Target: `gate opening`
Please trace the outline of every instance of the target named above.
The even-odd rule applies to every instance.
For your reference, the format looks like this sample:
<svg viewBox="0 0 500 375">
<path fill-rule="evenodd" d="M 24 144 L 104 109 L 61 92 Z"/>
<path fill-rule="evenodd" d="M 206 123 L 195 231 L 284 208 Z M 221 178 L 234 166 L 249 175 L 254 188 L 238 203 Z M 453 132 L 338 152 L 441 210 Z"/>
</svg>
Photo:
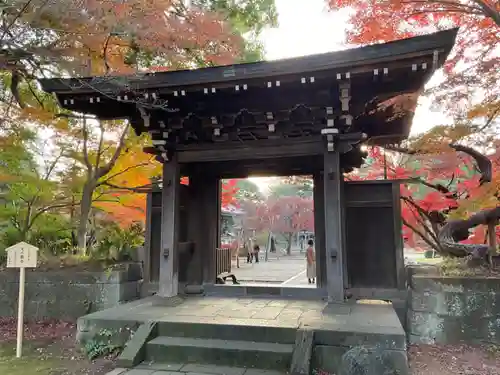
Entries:
<svg viewBox="0 0 500 375">
<path fill-rule="evenodd" d="M 220 284 L 233 285 L 233 274 L 238 284 L 245 285 L 299 287 L 316 288 L 317 272 L 315 248 L 313 176 L 289 176 L 287 177 L 260 177 L 241 179 L 223 180 L 221 186 L 220 238 L 216 256 L 216 272 Z"/>
</svg>

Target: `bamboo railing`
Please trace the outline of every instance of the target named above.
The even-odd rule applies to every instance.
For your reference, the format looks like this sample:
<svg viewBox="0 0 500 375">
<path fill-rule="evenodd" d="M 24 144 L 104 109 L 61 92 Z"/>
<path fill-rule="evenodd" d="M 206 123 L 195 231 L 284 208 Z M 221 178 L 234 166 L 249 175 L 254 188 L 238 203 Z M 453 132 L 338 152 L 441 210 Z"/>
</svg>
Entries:
<svg viewBox="0 0 500 375">
<path fill-rule="evenodd" d="M 217 248 L 216 251 L 216 275 L 220 275 L 221 273 L 226 272 L 230 273 L 231 271 L 231 265 L 232 249 L 230 248 Z"/>
</svg>

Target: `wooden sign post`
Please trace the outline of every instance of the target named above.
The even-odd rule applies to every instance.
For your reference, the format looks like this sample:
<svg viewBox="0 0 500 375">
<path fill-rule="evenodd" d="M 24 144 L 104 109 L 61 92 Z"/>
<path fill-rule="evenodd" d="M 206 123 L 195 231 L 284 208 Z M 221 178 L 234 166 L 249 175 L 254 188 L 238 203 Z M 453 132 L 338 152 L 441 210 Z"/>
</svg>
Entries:
<svg viewBox="0 0 500 375">
<path fill-rule="evenodd" d="M 7 253 L 7 268 L 19 268 L 20 270 L 19 286 L 18 309 L 17 342 L 16 357 L 20 359 L 22 352 L 23 329 L 24 307 L 25 277 L 25 268 L 36 268 L 37 262 L 38 248 L 25 242 L 21 242 L 6 249 Z"/>
</svg>

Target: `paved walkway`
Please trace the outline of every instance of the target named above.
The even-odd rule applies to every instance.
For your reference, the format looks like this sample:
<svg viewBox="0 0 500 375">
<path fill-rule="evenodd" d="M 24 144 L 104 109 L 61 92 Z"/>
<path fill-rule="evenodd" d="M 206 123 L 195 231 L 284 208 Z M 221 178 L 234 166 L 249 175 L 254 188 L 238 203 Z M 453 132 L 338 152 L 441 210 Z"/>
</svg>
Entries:
<svg viewBox="0 0 500 375">
<path fill-rule="evenodd" d="M 232 270 L 238 279 L 242 284 L 251 283 L 268 283 L 272 285 L 276 285 L 283 284 L 289 286 L 308 286 L 308 282 L 306 276 L 306 265 L 305 254 L 301 254 L 298 251 L 289 256 L 283 255 L 278 258 L 274 254 L 269 257 L 268 262 L 264 261 L 264 256 L 262 253 L 259 263 L 246 263 L 246 258 L 240 258 L 240 268 L 236 268 L 236 261 L 233 261 Z"/>
</svg>

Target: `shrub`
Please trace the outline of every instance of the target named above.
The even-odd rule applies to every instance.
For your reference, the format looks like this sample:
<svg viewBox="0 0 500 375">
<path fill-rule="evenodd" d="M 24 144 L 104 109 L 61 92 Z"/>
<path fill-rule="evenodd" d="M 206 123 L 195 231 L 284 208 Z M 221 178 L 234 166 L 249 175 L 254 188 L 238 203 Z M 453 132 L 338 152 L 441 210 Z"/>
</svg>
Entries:
<svg viewBox="0 0 500 375">
<path fill-rule="evenodd" d="M 428 259 L 434 258 L 434 250 L 426 250 L 424 253 L 424 257 Z"/>
<path fill-rule="evenodd" d="M 140 223 L 135 223 L 126 228 L 122 228 L 114 222 L 108 224 L 98 235 L 97 243 L 91 253 L 92 258 L 97 259 L 117 261 L 124 261 L 132 259 L 132 252 L 144 243 L 144 229 Z"/>
<path fill-rule="evenodd" d="M 29 237 L 29 242 L 33 245 L 38 247 L 41 253 L 48 255 L 60 256 L 61 255 L 71 253 L 73 245 L 71 223 L 64 216 L 51 214 L 47 214 L 41 216 L 32 230 Z"/>
<path fill-rule="evenodd" d="M 0 232 L 0 265 L 6 264 L 7 256 L 5 249 L 21 241 L 22 239 L 20 232 L 12 226 L 4 226 Z"/>
<path fill-rule="evenodd" d="M 445 276 L 472 276 L 476 274 L 481 272 L 480 270 L 475 268 L 471 268 L 467 263 L 467 258 L 458 258 L 446 257 L 440 265 L 441 273 Z"/>
</svg>

